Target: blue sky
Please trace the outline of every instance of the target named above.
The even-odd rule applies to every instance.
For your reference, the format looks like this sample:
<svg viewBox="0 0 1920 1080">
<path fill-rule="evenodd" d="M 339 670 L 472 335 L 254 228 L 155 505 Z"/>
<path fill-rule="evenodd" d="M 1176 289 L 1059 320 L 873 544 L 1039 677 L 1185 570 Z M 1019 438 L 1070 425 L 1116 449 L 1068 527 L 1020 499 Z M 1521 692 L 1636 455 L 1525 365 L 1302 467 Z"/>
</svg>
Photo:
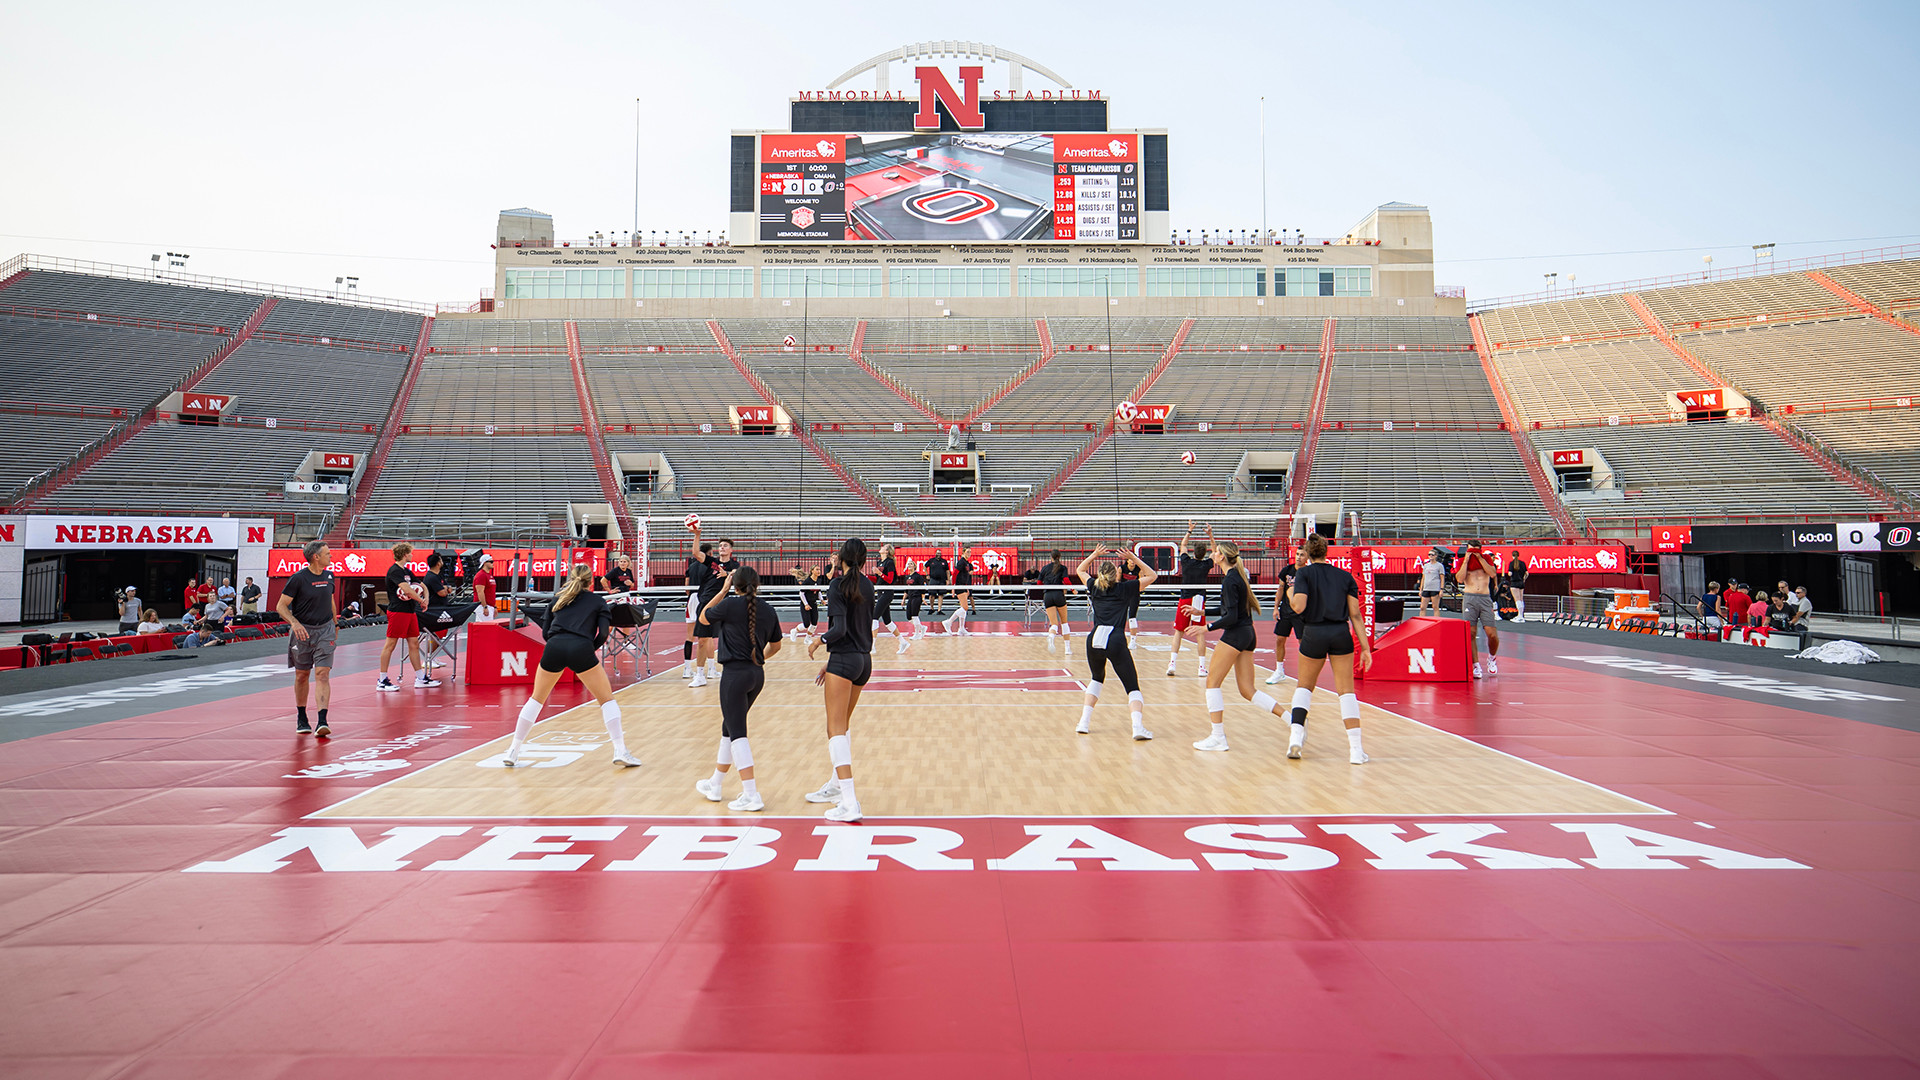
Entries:
<svg viewBox="0 0 1920 1080">
<path fill-rule="evenodd" d="M 1481 297 L 1536 291 L 1549 271 L 1590 284 L 1751 262 L 1750 244 L 1776 242 L 1779 259 L 1920 242 L 1920 142 L 1909 112 L 1920 95 L 1920 4 L 1433 5 L 980 3 L 920 11 L 874 4 L 353 4 L 278 10 L 268 5 L 26 4 L 10 0 L 1 19 L 8 168 L 0 171 L 0 249 L 144 265 L 151 251 L 188 250 L 194 272 L 312 287 L 354 273 L 367 293 L 427 301 L 470 299 L 490 282 L 489 232 L 499 209 L 528 205 L 553 213 L 564 236 L 628 229 L 633 221 L 635 97 L 642 97 L 641 229 L 723 229 L 727 135 L 734 128 L 782 128 L 791 92 L 819 86 L 866 57 L 911 41 L 953 37 L 999 44 L 1111 96 L 1114 126 L 1169 128 L 1175 229 L 1257 228 L 1261 219 L 1259 97 L 1267 96 L 1267 225 L 1337 235 L 1385 200 L 1425 203 L 1434 213 L 1439 280 Z"/>
</svg>

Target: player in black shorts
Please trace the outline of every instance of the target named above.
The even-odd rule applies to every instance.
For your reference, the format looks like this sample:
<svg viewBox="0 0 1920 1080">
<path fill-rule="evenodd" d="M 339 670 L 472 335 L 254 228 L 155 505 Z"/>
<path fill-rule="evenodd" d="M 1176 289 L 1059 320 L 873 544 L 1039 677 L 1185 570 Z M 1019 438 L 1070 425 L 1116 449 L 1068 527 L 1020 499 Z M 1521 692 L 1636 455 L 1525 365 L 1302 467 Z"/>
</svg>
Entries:
<svg viewBox="0 0 1920 1080">
<path fill-rule="evenodd" d="M 699 610 L 704 606 L 702 598 L 706 583 L 713 575 L 711 544 L 697 543 L 695 551 L 690 554 L 685 567 L 685 584 L 689 591 L 686 608 L 686 634 L 683 646 L 683 663 L 680 678 L 692 678 L 698 666 L 696 658 L 696 633 L 699 627 L 697 619 Z M 697 526 L 694 530 L 697 541 L 698 533 Z"/>
<path fill-rule="evenodd" d="M 1301 552 L 1303 541 L 1293 546 L 1293 557 L 1279 573 L 1279 579 L 1276 583 L 1275 604 L 1275 659 L 1274 670 L 1265 681 L 1266 685 L 1276 685 L 1284 679 L 1285 642 L 1289 634 L 1299 637 L 1298 620 L 1290 605 L 1290 590 L 1304 556 Z"/>
<path fill-rule="evenodd" d="M 783 636 L 775 609 L 758 596 L 760 581 L 757 572 L 749 566 L 734 571 L 721 593 L 700 612 L 699 621 L 715 628 L 722 671 L 719 692 L 722 720 L 722 732 L 713 775 L 695 784 L 697 790 L 710 801 L 721 802 L 724 774 L 737 764 L 743 788 L 742 794 L 728 805 L 735 812 L 754 812 L 765 808 L 757 787 L 747 730 L 747 715 L 765 685 L 764 660 L 780 652 Z"/>
<path fill-rule="evenodd" d="M 1206 645 L 1205 585 L 1212 570 L 1207 544 L 1193 540 L 1194 525 L 1190 520 L 1186 534 L 1181 538 L 1176 569 L 1183 588 L 1179 594 L 1174 624 L 1175 635 L 1166 675 L 1173 676 L 1177 674 L 1177 660 L 1185 640 L 1191 638 L 1195 643 L 1198 656 L 1198 676 L 1204 679 L 1208 674 L 1208 659 Z M 1211 541 L 1211 527 L 1207 526 L 1207 534 Z"/>
<path fill-rule="evenodd" d="M 794 629 L 793 636 L 797 640 L 818 622 L 819 589 L 811 587 L 814 583 L 816 571 L 808 569 L 796 564 L 791 571 L 796 585 L 800 586 L 798 596 L 800 608 L 800 622 Z"/>
<path fill-rule="evenodd" d="M 830 656 L 816 677 L 816 684 L 824 686 L 829 754 L 834 773 L 820 789 L 805 796 L 809 802 L 834 804 L 824 814 L 829 821 L 856 822 L 863 816 L 854 788 L 851 764 L 850 717 L 872 672 L 871 654 L 873 642 L 870 621 L 874 605 L 874 586 L 862 571 L 868 559 L 865 543 L 856 538 L 844 541 L 835 556 L 838 577 L 828 590 L 828 630 L 808 645 L 809 660 L 821 644 L 826 644 Z"/>
<path fill-rule="evenodd" d="M 1324 536 L 1310 535 L 1302 548 L 1308 562 L 1296 575 L 1291 592 L 1291 606 L 1300 619 L 1299 677 L 1292 703 L 1288 758 L 1300 758 L 1306 732 L 1305 725 L 1313 691 L 1324 665 L 1331 659 L 1342 718 L 1347 731 L 1351 764 L 1362 764 L 1370 760 L 1362 748 L 1359 702 L 1354 691 L 1354 670 L 1365 671 L 1371 664 L 1371 647 L 1365 636 L 1357 583 L 1350 573 L 1326 562 L 1328 546 Z M 1359 655 L 1357 665 L 1353 656 L 1357 644 Z"/>
<path fill-rule="evenodd" d="M 629 752 L 624 742 L 620 704 L 613 699 L 612 689 L 597 652 L 610 630 L 611 618 L 607 602 L 592 590 L 594 575 L 590 564 L 576 564 L 554 600 L 545 632 L 546 641 L 530 697 L 520 709 L 512 741 L 502 763 L 514 768 L 531 730 L 563 670 L 572 670 L 600 705 L 602 717 L 613 747 L 615 763 L 633 768 L 643 763 Z"/>
<path fill-rule="evenodd" d="M 1221 687 L 1229 671 L 1233 673 L 1239 693 L 1263 711 L 1278 714 L 1280 704 L 1263 690 L 1255 691 L 1254 651 L 1257 643 L 1253 619 L 1261 610 L 1251 587 L 1248 573 L 1240 559 L 1237 545 L 1230 541 L 1215 541 L 1212 546 L 1212 561 L 1222 576 L 1220 591 L 1220 618 L 1209 627 L 1222 633 L 1215 647 L 1206 692 L 1206 702 L 1212 725 L 1210 737 L 1192 744 L 1196 750 L 1225 752 L 1228 748 L 1224 723 L 1224 693 Z"/>
<path fill-rule="evenodd" d="M 893 624 L 892 609 L 894 594 L 892 589 L 883 587 L 894 585 L 899 577 L 893 546 L 889 544 L 881 548 L 875 577 L 880 586 L 876 593 L 875 616 L 872 629 L 876 638 L 883 627 L 888 634 L 897 633 Z"/>
<path fill-rule="evenodd" d="M 919 618 L 926 594 L 922 588 L 928 583 L 925 574 L 914 568 L 904 579 L 905 583 L 911 587 L 906 594 L 905 611 L 912 628 L 911 633 L 901 633 L 896 655 L 906 653 L 913 644 L 925 636 L 925 627 Z"/>
<path fill-rule="evenodd" d="M 1127 691 L 1135 740 L 1146 741 L 1154 736 L 1143 727 L 1143 701 L 1135 666 L 1125 634 L 1126 619 L 1142 588 L 1150 586 L 1157 576 L 1152 568 L 1138 562 L 1130 547 L 1117 550 L 1100 545 L 1077 566 L 1075 573 L 1088 590 L 1093 612 L 1093 624 L 1086 641 L 1090 675 L 1077 733 L 1089 734 L 1093 710 L 1099 700 L 1109 664 Z M 1102 561 L 1095 577 L 1091 570 L 1095 561 L 1118 555 L 1122 562 Z M 1137 578 L 1123 578 L 1123 565 L 1137 569 Z"/>
<path fill-rule="evenodd" d="M 969 635 L 966 625 L 972 606 L 970 586 L 973 582 L 974 565 L 962 549 L 957 552 L 953 561 L 953 580 L 956 609 L 946 622 L 947 631 L 964 637 Z"/>
<path fill-rule="evenodd" d="M 741 563 L 733 557 L 733 541 L 723 538 L 715 543 L 711 565 L 713 573 L 707 580 L 699 597 L 699 603 L 702 608 L 725 587 L 729 574 L 740 568 Z M 716 654 L 717 641 L 713 628 L 700 626 L 695 618 L 696 661 L 704 660 L 704 670 L 698 670 L 690 686 L 701 687 L 719 676 Z"/>
<path fill-rule="evenodd" d="M 938 549 L 925 562 L 925 571 L 931 585 L 938 587 L 946 586 L 949 582 L 950 563 Z M 940 588 L 935 588 L 930 595 L 934 613 L 939 614 L 944 610 L 945 592 Z"/>
<path fill-rule="evenodd" d="M 1051 552 L 1051 561 L 1038 570 L 1038 583 L 1047 587 L 1042 593 L 1042 604 L 1048 621 L 1049 651 L 1053 649 L 1056 635 L 1070 649 L 1070 634 L 1067 596 L 1063 587 L 1068 581 L 1069 573 L 1062 560 L 1062 552 L 1054 548 Z"/>
</svg>

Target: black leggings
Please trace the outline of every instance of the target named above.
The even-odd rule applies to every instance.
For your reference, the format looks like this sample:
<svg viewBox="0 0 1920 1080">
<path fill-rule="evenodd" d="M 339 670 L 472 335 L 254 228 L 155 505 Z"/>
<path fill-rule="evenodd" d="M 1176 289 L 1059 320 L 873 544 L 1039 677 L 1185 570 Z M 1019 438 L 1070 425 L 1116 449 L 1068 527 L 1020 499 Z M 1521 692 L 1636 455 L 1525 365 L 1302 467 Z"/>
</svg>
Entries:
<svg viewBox="0 0 1920 1080">
<path fill-rule="evenodd" d="M 876 617 L 881 624 L 885 625 L 893 622 L 891 611 L 894 598 L 894 594 L 889 591 L 881 591 L 876 594 Z"/>
<path fill-rule="evenodd" d="M 809 606 L 803 606 L 800 612 L 802 627 L 811 627 L 817 624 L 818 618 L 817 607 Z"/>
<path fill-rule="evenodd" d="M 1116 630 L 1114 634 L 1120 638 L 1117 645 L 1110 641 L 1109 647 L 1104 649 L 1093 647 L 1089 642 L 1088 655 L 1092 681 L 1102 683 L 1106 682 L 1106 669 L 1110 663 L 1115 674 L 1129 693 L 1139 690 L 1139 682 L 1134 662 L 1129 649 L 1124 644 L 1124 637 Z"/>
<path fill-rule="evenodd" d="M 719 693 L 723 724 L 722 735 L 729 740 L 747 738 L 747 715 L 764 686 L 765 678 L 764 668 L 750 661 L 730 661 L 722 666 Z"/>
</svg>

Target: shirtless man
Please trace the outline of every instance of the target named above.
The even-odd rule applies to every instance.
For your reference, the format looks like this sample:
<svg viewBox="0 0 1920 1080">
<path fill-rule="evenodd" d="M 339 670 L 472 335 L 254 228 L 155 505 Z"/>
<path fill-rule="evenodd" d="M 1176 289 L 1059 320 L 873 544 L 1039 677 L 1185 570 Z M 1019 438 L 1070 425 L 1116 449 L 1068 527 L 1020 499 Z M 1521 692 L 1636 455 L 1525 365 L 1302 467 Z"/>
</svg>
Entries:
<svg viewBox="0 0 1920 1080">
<path fill-rule="evenodd" d="M 1492 590 L 1499 573 L 1494 557 L 1483 550 L 1480 540 L 1470 541 L 1455 574 L 1463 589 L 1463 611 L 1469 624 L 1469 646 L 1473 678 L 1482 678 L 1482 667 L 1479 660 L 1476 628 L 1484 627 L 1488 645 L 1487 674 L 1498 674 L 1497 655 L 1499 649 L 1498 616 Z"/>
</svg>

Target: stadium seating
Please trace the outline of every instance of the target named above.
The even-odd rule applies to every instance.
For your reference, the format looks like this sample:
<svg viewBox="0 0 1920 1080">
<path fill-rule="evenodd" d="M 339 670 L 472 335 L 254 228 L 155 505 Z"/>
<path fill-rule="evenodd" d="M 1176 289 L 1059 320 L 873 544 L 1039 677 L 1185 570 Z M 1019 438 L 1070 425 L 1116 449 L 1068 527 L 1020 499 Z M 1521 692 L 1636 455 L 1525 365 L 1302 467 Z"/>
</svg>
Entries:
<svg viewBox="0 0 1920 1080">
<path fill-rule="evenodd" d="M 516 321 L 481 319 L 456 319 L 436 318 L 429 340 L 429 351 L 444 349 L 468 351 L 492 349 L 510 349 L 566 352 L 564 321 Z M 712 336 L 706 333 L 704 324 L 695 324 L 710 349 Z"/>
<path fill-rule="evenodd" d="M 1522 421 L 1533 423 L 1576 420 L 1592 422 L 1611 417 L 1662 416 L 1668 413 L 1666 393 L 1698 387 L 1701 378 L 1668 348 L 1650 336 L 1530 349 L 1504 350 L 1494 353 L 1494 367 Z"/>
<path fill-rule="evenodd" d="M 0 315 L 0 381 L 6 388 L 0 394 L 18 400 L 52 397 L 63 402 L 140 410 L 149 407 L 224 345 L 225 339 L 216 335 L 147 329 L 42 318 L 20 318 Z"/>
<path fill-rule="evenodd" d="M 0 411 L 0 430 L 4 430 L 5 453 L 0 455 L 0 494 L 10 502 L 22 486 L 45 470 L 59 465 L 94 441 L 103 437 L 120 421 L 111 418 L 38 415 Z"/>
<path fill-rule="evenodd" d="M 1037 352 L 1040 346 L 1038 329 L 1032 319 L 978 319 L 956 318 L 896 319 L 869 320 L 862 346 L 870 352 L 897 351 L 943 351 L 947 345 L 1010 347 Z"/>
<path fill-rule="evenodd" d="M 1160 360 L 1160 351 L 1118 352 L 1074 352 L 1060 352 L 981 416 L 987 421 L 1059 422 L 1077 420 L 1103 420 L 1107 406 L 1118 404 Z"/>
<path fill-rule="evenodd" d="M 1838 453 L 1846 462 L 1871 474 L 1889 487 L 1920 497 L 1920 410 L 1908 408 L 1881 411 L 1794 415 L 1787 418 L 1794 426 L 1812 435 Z"/>
<path fill-rule="evenodd" d="M 1176 318 L 1152 317 L 1051 317 L 1046 320 L 1051 339 L 1056 349 L 1110 346 L 1116 349 L 1149 349 L 1161 353 L 1171 342 L 1183 320 Z"/>
<path fill-rule="evenodd" d="M 275 418 L 281 421 L 307 421 L 378 426 L 385 420 L 409 361 L 408 354 L 327 346 L 248 340 L 203 379 L 196 389 L 236 395 L 235 413 L 252 418 Z"/>
<path fill-rule="evenodd" d="M 1770 315 L 1842 311 L 1848 309 L 1844 301 L 1803 274 L 1782 274 L 1652 290 L 1640 294 L 1650 311 L 1675 333 L 1699 323 L 1765 314 Z"/>
<path fill-rule="evenodd" d="M 634 516 L 655 520 L 655 531 L 678 527 L 685 514 L 770 516 L 838 515 L 843 523 L 815 522 L 805 534 L 818 537 L 847 535 L 845 518 L 873 519 L 877 512 L 844 484 L 797 440 L 767 436 L 703 435 L 613 435 L 606 438 L 609 453 L 651 452 L 664 455 L 675 474 L 676 486 L 673 491 L 627 497 Z M 760 534 L 792 535 L 792 526 L 767 525 L 757 530 Z"/>
<path fill-rule="evenodd" d="M 1039 359 L 1037 346 L 1033 352 L 965 352 L 868 354 L 865 359 L 943 416 L 956 419 L 967 414 L 990 394 Z"/>
<path fill-rule="evenodd" d="M 282 298 L 262 323 L 260 330 L 339 340 L 386 344 L 403 347 L 410 352 L 417 341 L 422 318 L 414 314 L 375 308 L 366 308 Z"/>
<path fill-rule="evenodd" d="M 1485 310 L 1478 313 L 1491 345 L 1547 344 L 1565 341 L 1647 334 L 1644 323 L 1621 295 L 1581 298 Z"/>
<path fill-rule="evenodd" d="M 406 425 L 481 425 L 547 427 L 578 425 L 583 421 L 569 358 L 564 355 L 430 355 L 424 359 L 403 419 Z"/>
<path fill-rule="evenodd" d="M 1304 423 L 1308 416 L 1319 371 L 1319 355 L 1314 349 L 1295 352 L 1182 352 L 1173 359 L 1139 404 L 1176 404 L 1175 418 L 1180 422 Z"/>
<path fill-rule="evenodd" d="M 380 540 L 455 538 L 547 538 L 562 532 L 568 502 L 601 503 L 605 501 L 587 439 L 578 436 L 469 438 L 441 436 L 402 436 L 394 442 L 376 487 L 356 524 L 355 539 Z"/>
<path fill-rule="evenodd" d="M 1335 328 L 1335 345 L 1405 344 L 1409 345 L 1471 347 L 1473 343 L 1470 327 L 1466 320 L 1457 318 L 1416 316 L 1396 317 L 1364 316 L 1337 318 Z"/>
<path fill-rule="evenodd" d="M 1499 424 L 1503 418 L 1477 356 L 1470 352 L 1335 352 L 1323 421 L 1430 421 Z"/>
<path fill-rule="evenodd" d="M 1920 336 L 1860 314 L 1817 321 L 1745 327 L 1680 335 L 1682 344 L 1755 401 L 1773 410 L 1794 403 L 1920 394 Z"/>
<path fill-rule="evenodd" d="M 160 423 L 142 430 L 71 481 L 46 495 L 39 505 L 47 509 L 72 508 L 244 515 L 308 509 L 321 514 L 324 504 L 287 500 L 283 485 L 310 452 L 323 449 L 365 454 L 374 442 L 372 435 L 260 429 L 231 426 L 205 427 Z"/>
<path fill-rule="evenodd" d="M 844 318 L 823 318 L 812 319 L 720 320 L 723 331 L 737 353 L 780 352 L 786 350 L 785 337 L 792 336 L 798 349 L 833 345 L 835 351 L 845 354 L 851 346 L 856 320 Z M 707 335 L 708 345 L 712 346 L 712 334 L 701 325 L 701 333 Z"/>
<path fill-rule="evenodd" d="M 841 353 L 782 353 L 747 355 L 742 361 L 762 379 L 795 417 L 810 423 L 860 423 L 925 422 L 928 418 Z"/>
<path fill-rule="evenodd" d="M 1176 435 L 1137 435 L 1124 432 L 1108 440 L 1039 510 L 1045 515 L 1090 515 L 1111 518 L 1117 513 L 1131 519 L 1143 514 L 1203 517 L 1209 512 L 1284 513 L 1286 500 L 1283 492 L 1255 493 L 1229 490 L 1229 484 L 1248 450 L 1293 451 L 1299 444 L 1299 436 L 1294 433 L 1205 435 L 1183 432 Z M 1113 526 L 1101 522 L 1090 526 L 1036 523 L 1029 528 L 1038 536 L 1110 536 Z M 1185 525 L 1173 526 L 1165 516 L 1139 520 L 1137 535 L 1125 539 L 1155 539 L 1171 530 L 1176 536 Z M 1182 452 L 1191 450 L 1197 459 L 1191 467 L 1181 462 Z"/>
<path fill-rule="evenodd" d="M 1473 535 L 1514 537 L 1551 534 L 1556 530 L 1550 512 L 1542 505 L 1509 434 L 1498 433 L 1423 432 L 1359 433 L 1322 431 L 1312 460 L 1305 496 L 1306 502 L 1342 502 L 1345 512 L 1359 512 L 1362 535 L 1418 537 Z"/>
<path fill-rule="evenodd" d="M 1324 333 L 1325 320 L 1320 318 L 1284 317 L 1262 318 L 1228 317 L 1207 317 L 1196 320 L 1184 343 L 1186 348 L 1288 345 L 1318 347 Z"/>
<path fill-rule="evenodd" d="M 0 304 L 178 322 L 238 330 L 265 299 L 262 295 L 179 286 L 160 282 L 141 281 L 62 272 L 33 271 L 0 293 Z"/>
<path fill-rule="evenodd" d="M 1823 272 L 1833 280 L 1889 314 L 1910 319 L 1920 312 L 1920 259 L 1837 267 Z"/>
<path fill-rule="evenodd" d="M 1614 469 L 1625 494 L 1624 500 L 1570 500 L 1567 507 L 1580 517 L 1698 520 L 1724 516 L 1863 514 L 1883 511 L 1886 507 L 1836 480 L 1766 428 L 1758 423 L 1665 424 L 1541 430 L 1532 434 L 1540 450 L 1596 448 Z"/>
<path fill-rule="evenodd" d="M 602 354 L 588 352 L 582 357 L 595 405 L 603 424 L 711 424 L 719 431 L 728 430 L 730 406 L 759 404 L 758 394 L 725 356 L 675 352 Z"/>
</svg>

